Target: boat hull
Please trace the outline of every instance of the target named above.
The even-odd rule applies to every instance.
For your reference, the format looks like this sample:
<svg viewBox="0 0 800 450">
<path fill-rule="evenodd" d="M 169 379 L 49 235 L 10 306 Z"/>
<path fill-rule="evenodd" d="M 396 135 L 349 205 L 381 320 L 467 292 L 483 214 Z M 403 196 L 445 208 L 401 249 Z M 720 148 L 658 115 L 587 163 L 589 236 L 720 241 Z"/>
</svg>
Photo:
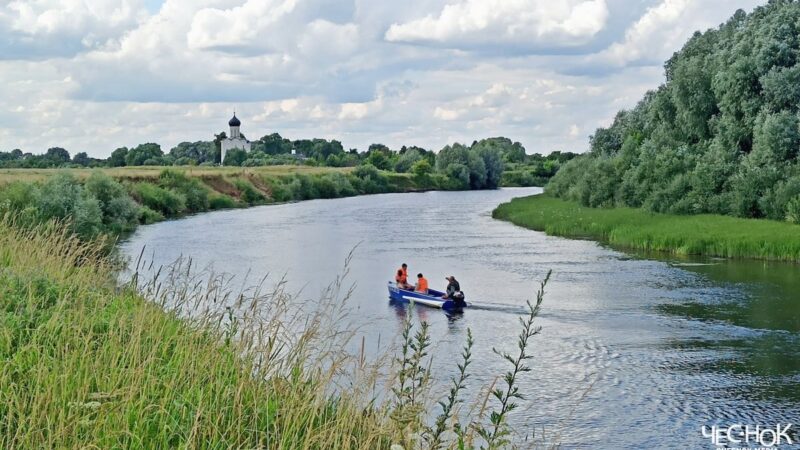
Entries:
<svg viewBox="0 0 800 450">
<path fill-rule="evenodd" d="M 433 308 L 448 310 L 460 310 L 464 309 L 466 305 L 457 305 L 454 301 L 442 299 L 444 293 L 436 290 L 430 289 L 428 295 L 417 292 L 398 288 L 395 283 L 389 281 L 388 285 L 389 295 L 392 300 L 397 302 L 418 304 Z"/>
</svg>

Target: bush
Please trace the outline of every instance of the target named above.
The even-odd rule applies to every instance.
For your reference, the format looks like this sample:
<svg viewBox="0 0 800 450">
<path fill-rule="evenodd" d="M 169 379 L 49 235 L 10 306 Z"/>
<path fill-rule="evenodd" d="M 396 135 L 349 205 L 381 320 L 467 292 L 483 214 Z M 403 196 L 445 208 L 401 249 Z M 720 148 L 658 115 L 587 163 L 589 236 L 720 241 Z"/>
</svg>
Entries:
<svg viewBox="0 0 800 450">
<path fill-rule="evenodd" d="M 228 209 L 234 208 L 238 206 L 237 202 L 232 198 L 225 195 L 214 195 L 209 198 L 209 206 L 211 210 Z"/>
<path fill-rule="evenodd" d="M 90 238 L 102 232 L 102 214 L 98 200 L 86 192 L 72 175 L 65 173 L 55 175 L 42 185 L 38 199 L 37 206 L 40 221 L 55 219 L 68 219 L 72 224 L 72 228 L 75 233 L 84 238 Z"/>
<path fill-rule="evenodd" d="M 470 185 L 470 170 L 466 165 L 459 163 L 452 163 L 444 169 L 445 175 L 450 179 L 450 188 L 461 190 L 469 189 Z"/>
<path fill-rule="evenodd" d="M 186 199 L 181 195 L 147 182 L 140 182 L 131 186 L 131 194 L 143 205 L 151 209 L 160 213 L 165 217 L 171 217 L 179 215 L 186 211 Z"/>
<path fill-rule="evenodd" d="M 209 209 L 208 189 L 198 179 L 187 177 L 185 173 L 172 170 L 163 170 L 159 176 L 159 182 L 162 187 L 168 188 L 182 195 L 186 200 L 186 207 L 189 212 L 201 212 Z"/>
<path fill-rule="evenodd" d="M 162 221 L 166 218 L 159 212 L 155 211 L 148 207 L 143 205 L 139 206 L 138 213 L 138 217 L 139 223 L 146 225 Z"/>
<path fill-rule="evenodd" d="M 241 200 L 250 205 L 263 202 L 266 198 L 253 186 L 253 184 L 246 180 L 241 178 L 233 178 L 233 183 L 238 190 L 240 191 L 241 195 Z"/>
<path fill-rule="evenodd" d="M 173 165 L 178 166 L 196 166 L 198 162 L 194 159 L 184 156 L 176 159 Z"/>
<path fill-rule="evenodd" d="M 225 158 L 223 164 L 225 166 L 241 166 L 247 158 L 247 151 L 240 149 L 230 149 L 225 154 Z"/>
<path fill-rule="evenodd" d="M 365 164 L 360 166 L 359 166 L 353 171 L 353 175 L 360 180 L 360 192 L 368 194 L 372 194 L 388 192 L 388 178 L 384 175 L 374 166 L 370 164 Z"/>
<path fill-rule="evenodd" d="M 800 224 L 800 196 L 794 198 L 788 203 L 787 207 L 786 220 L 792 223 L 796 224 Z"/>
<path fill-rule="evenodd" d="M 116 233 L 133 230 L 138 222 L 139 214 L 138 207 L 122 185 L 101 171 L 93 171 L 84 184 L 85 190 L 97 199 L 102 213 L 102 221 L 107 231 L 111 231 Z"/>
</svg>

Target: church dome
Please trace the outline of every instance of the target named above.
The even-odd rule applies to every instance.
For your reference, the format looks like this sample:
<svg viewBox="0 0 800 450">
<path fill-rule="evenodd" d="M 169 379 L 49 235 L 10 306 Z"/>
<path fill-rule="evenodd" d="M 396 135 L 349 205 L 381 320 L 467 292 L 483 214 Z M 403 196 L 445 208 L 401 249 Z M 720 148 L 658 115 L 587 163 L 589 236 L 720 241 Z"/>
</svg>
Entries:
<svg viewBox="0 0 800 450">
<path fill-rule="evenodd" d="M 239 119 L 234 115 L 230 121 L 229 122 L 229 126 L 233 127 L 237 127 L 241 125 L 241 123 Z"/>
</svg>

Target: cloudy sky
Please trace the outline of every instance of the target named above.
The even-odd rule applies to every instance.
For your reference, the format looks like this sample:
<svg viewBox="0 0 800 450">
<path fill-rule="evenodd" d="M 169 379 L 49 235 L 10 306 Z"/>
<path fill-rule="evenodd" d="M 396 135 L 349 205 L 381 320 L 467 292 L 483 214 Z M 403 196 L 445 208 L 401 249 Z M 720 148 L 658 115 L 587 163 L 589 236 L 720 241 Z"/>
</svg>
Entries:
<svg viewBox="0 0 800 450">
<path fill-rule="evenodd" d="M 54 145 L 104 158 L 116 147 L 158 141 L 166 151 L 180 141 L 208 140 L 226 127 L 234 107 L 242 121 L 242 130 L 251 140 L 274 131 L 292 139 L 319 137 L 339 139 L 346 148 L 363 148 L 379 141 L 396 148 L 404 144 L 437 149 L 448 143 L 502 135 L 522 142 L 530 153 L 557 150 L 584 151 L 594 128 L 607 125 L 617 110 L 633 106 L 643 93 L 663 82 L 662 63 L 696 30 L 717 26 L 740 8 L 750 11 L 764 0 L 305 0 L 0 0 L 0 151 L 18 148 L 39 154 Z"/>
</svg>

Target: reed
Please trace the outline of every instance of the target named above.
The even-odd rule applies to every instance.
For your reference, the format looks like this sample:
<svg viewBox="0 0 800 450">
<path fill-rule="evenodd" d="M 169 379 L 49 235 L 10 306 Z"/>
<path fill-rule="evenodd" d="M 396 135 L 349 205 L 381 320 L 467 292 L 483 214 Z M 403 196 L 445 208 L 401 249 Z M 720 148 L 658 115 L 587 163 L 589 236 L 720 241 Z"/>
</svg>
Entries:
<svg viewBox="0 0 800 450">
<path fill-rule="evenodd" d="M 499 206 L 493 213 L 494 218 L 505 220 L 524 227 L 556 236 L 596 240 L 624 248 L 671 253 L 681 255 L 703 255 L 730 258 L 749 258 L 800 262 L 800 226 L 784 222 L 754 219 L 745 219 L 716 215 L 699 215 L 685 216 L 650 213 L 640 209 L 624 208 L 588 208 L 573 202 L 557 199 L 544 194 L 523 198 L 518 198 Z"/>
<path fill-rule="evenodd" d="M 61 222 L 19 228 L 9 216 L 0 220 L 0 402 L 0 449 L 50 448 L 349 449 L 511 447 L 510 440 L 483 442 L 477 432 L 483 423 L 497 424 L 481 414 L 459 414 L 460 394 L 468 378 L 472 341 L 469 333 L 458 375 L 449 394 L 442 400 L 431 387 L 430 339 L 426 323 L 415 332 L 409 319 L 395 363 L 386 355 L 369 361 L 363 355 L 346 352 L 357 329 L 349 323 L 347 268 L 315 302 L 299 304 L 281 280 L 269 287 L 265 278 L 253 284 L 197 270 L 188 259 L 164 268 L 155 268 L 140 259 L 131 269 L 130 281 L 121 286 L 115 279 L 121 264 L 107 254 L 107 242 L 80 240 Z M 386 386 L 397 386 L 394 398 L 379 392 L 393 392 Z M 435 417 L 432 409 L 439 399 L 441 412 Z"/>
</svg>

